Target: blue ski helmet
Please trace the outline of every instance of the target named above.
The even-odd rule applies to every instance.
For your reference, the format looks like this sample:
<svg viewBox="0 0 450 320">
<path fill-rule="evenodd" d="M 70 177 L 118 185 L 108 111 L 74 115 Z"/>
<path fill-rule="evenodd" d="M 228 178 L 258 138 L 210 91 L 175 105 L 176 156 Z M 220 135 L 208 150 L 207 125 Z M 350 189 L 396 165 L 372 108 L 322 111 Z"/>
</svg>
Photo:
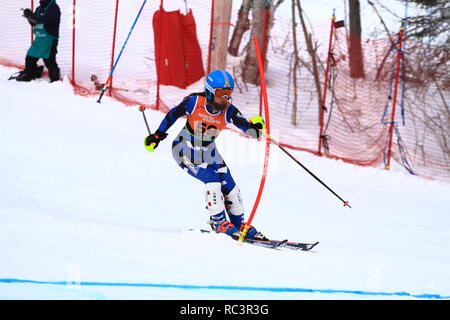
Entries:
<svg viewBox="0 0 450 320">
<path fill-rule="evenodd" d="M 224 70 L 216 70 L 208 74 L 205 80 L 205 91 L 207 100 L 212 101 L 214 100 L 214 94 L 215 88 L 234 89 L 234 82 L 233 78 L 230 73 Z"/>
</svg>

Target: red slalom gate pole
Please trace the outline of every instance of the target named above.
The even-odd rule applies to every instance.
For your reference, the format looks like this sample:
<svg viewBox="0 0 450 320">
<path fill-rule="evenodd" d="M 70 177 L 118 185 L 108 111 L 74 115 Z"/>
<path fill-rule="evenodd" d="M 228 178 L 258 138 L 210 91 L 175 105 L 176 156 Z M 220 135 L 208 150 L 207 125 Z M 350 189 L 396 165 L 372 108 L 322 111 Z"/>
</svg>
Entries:
<svg viewBox="0 0 450 320">
<path fill-rule="evenodd" d="M 261 92 L 263 97 L 264 105 L 265 118 L 266 128 L 266 136 L 265 157 L 264 161 L 263 172 L 257 196 L 250 215 L 248 220 L 245 224 L 244 228 L 239 238 L 239 241 L 242 242 L 245 238 L 251 223 L 254 217 L 260 201 L 264 187 L 267 175 L 268 168 L 268 164 L 270 149 L 271 142 L 270 133 L 270 119 L 268 101 L 265 78 L 264 75 L 264 67 L 257 37 L 254 37 L 253 40 L 257 57 L 260 78 Z"/>
<path fill-rule="evenodd" d="M 326 99 L 328 80 L 330 64 L 332 43 L 332 38 L 334 33 L 335 25 L 335 13 L 333 9 L 333 13 L 331 21 L 330 33 L 328 51 L 326 65 L 325 78 L 324 89 L 321 104 L 320 117 L 319 115 L 320 129 L 318 149 L 318 154 L 321 155 L 322 139 L 323 131 L 324 123 L 323 125 L 324 119 L 324 113 L 326 106 Z"/>
<path fill-rule="evenodd" d="M 401 25 L 399 36 L 399 46 L 397 54 L 397 63 L 395 76 L 395 80 L 393 98 L 392 110 L 391 121 L 389 131 L 389 140 L 387 156 L 387 161 L 385 167 L 386 171 L 390 169 L 390 163 L 392 147 L 393 132 L 395 123 L 395 116 L 397 97 L 398 93 L 399 75 L 401 67 L 402 51 L 403 38 L 404 28 L 403 24 Z"/>
</svg>

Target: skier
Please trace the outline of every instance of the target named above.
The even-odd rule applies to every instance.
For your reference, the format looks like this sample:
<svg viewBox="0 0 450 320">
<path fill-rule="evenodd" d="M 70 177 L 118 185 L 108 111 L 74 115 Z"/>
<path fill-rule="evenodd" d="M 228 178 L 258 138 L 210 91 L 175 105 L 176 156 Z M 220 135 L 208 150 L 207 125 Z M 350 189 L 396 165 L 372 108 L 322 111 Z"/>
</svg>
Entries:
<svg viewBox="0 0 450 320">
<path fill-rule="evenodd" d="M 18 81 L 23 81 L 27 82 L 40 77 L 42 72 L 43 67 L 37 67 L 37 61 L 42 58 L 49 73 L 50 82 L 58 81 L 60 78 L 60 70 L 56 61 L 61 12 L 59 7 L 54 0 L 39 0 L 40 6 L 36 7 L 34 15 L 30 9 L 24 9 L 23 15 L 33 27 L 33 31 L 35 35 L 35 39 L 27 53 L 25 61 L 25 68 L 15 79 Z"/>
<path fill-rule="evenodd" d="M 225 70 L 215 70 L 208 75 L 205 80 L 205 92 L 193 93 L 188 96 L 178 105 L 169 111 L 154 134 L 145 137 L 145 146 L 150 151 L 157 147 L 159 143 L 167 137 L 167 130 L 181 117 L 187 115 L 187 120 L 186 124 L 174 140 L 172 146 L 172 153 L 179 166 L 192 176 L 205 183 L 206 191 L 206 206 L 209 212 L 211 225 L 214 230 L 219 233 L 224 233 L 237 240 L 244 227 L 244 209 L 240 191 L 233 178 L 227 166 L 216 148 L 215 140 L 221 131 L 229 124 L 233 124 L 249 136 L 259 138 L 265 127 L 264 120 L 259 116 L 254 116 L 248 121 L 232 103 L 232 94 L 234 87 L 234 81 L 231 75 Z M 252 238 L 262 240 L 268 239 L 251 225 L 246 235 L 246 239 Z M 227 213 L 229 220 L 225 218 Z"/>
</svg>

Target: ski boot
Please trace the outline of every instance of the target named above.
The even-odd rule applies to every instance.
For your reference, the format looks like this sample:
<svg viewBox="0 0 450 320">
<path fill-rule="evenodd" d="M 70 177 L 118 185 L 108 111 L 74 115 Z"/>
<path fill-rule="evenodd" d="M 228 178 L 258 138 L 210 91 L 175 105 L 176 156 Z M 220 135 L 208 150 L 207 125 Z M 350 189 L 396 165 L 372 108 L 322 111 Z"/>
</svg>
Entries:
<svg viewBox="0 0 450 320">
<path fill-rule="evenodd" d="M 230 222 L 231 221 L 225 220 L 225 213 L 223 212 L 219 214 L 214 216 L 210 216 L 210 225 L 213 231 L 217 233 L 224 233 L 231 237 L 235 240 L 239 240 L 240 233 L 239 229 Z"/>
<path fill-rule="evenodd" d="M 270 240 L 266 237 L 260 232 L 256 230 L 256 228 L 250 225 L 245 236 L 245 239 L 249 239 L 263 241 L 267 241 Z M 246 225 L 246 224 L 243 223 L 239 228 L 239 232 L 242 233 Z"/>
</svg>

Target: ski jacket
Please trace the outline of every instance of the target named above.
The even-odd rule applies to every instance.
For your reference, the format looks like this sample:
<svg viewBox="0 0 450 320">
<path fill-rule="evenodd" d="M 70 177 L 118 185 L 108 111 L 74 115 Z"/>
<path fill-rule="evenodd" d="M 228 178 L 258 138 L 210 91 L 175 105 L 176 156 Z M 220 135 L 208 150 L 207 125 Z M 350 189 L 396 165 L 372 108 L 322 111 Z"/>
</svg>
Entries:
<svg viewBox="0 0 450 320">
<path fill-rule="evenodd" d="M 55 0 L 43 0 L 42 5 L 37 7 L 32 17 L 39 24 L 44 24 L 45 31 L 51 35 L 58 38 L 59 36 L 60 21 L 61 13 L 60 9 Z M 33 27 L 36 24 L 30 23 Z"/>
<path fill-rule="evenodd" d="M 203 94 L 192 94 L 184 99 L 181 103 L 169 111 L 159 126 L 158 130 L 165 133 L 180 117 L 187 116 L 186 124 L 184 129 L 188 131 L 193 139 L 201 140 L 204 147 L 215 140 L 223 129 L 229 124 L 233 124 L 247 135 L 257 138 L 258 134 L 251 124 L 242 114 L 237 107 L 232 104 L 223 111 L 218 113 L 213 113 L 211 107 L 207 104 L 207 100 Z"/>
</svg>

